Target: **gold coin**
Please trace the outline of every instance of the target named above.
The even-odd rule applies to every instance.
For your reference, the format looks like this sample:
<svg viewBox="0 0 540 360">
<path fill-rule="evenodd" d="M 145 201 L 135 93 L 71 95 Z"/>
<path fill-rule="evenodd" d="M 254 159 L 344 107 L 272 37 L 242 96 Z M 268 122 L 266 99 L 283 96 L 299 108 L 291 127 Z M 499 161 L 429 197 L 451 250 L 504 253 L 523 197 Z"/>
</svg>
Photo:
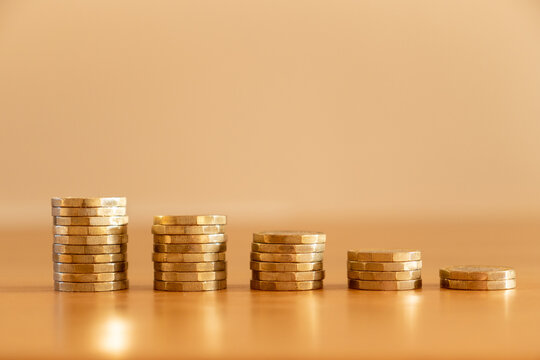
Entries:
<svg viewBox="0 0 540 360">
<path fill-rule="evenodd" d="M 288 253 L 286 254 L 295 253 L 306 253 L 323 252 L 325 249 L 325 243 L 317 244 L 272 244 L 256 243 L 252 243 L 252 252 L 275 253 Z"/>
<path fill-rule="evenodd" d="M 293 244 L 314 244 L 325 243 L 326 239 L 326 234 L 319 232 L 295 231 L 269 231 L 267 232 L 259 232 L 253 234 L 253 242 L 258 243 L 270 243 Z"/>
<path fill-rule="evenodd" d="M 183 216 L 154 216 L 154 224 L 165 225 L 224 225 L 227 223 L 226 216 L 222 215 L 187 215 Z"/>
<path fill-rule="evenodd" d="M 56 197 L 51 199 L 51 203 L 53 207 L 75 207 L 79 208 L 84 207 L 114 207 L 121 206 L 125 207 L 127 203 L 127 199 L 124 197 L 111 197 L 89 198 L 78 198 L 72 197 L 60 198 Z"/>
<path fill-rule="evenodd" d="M 58 216 L 54 218 L 54 225 L 71 226 L 103 226 L 122 225 L 126 225 L 128 222 L 128 216 L 113 216 L 107 217 L 103 216 L 99 217 L 62 217 Z"/>
<path fill-rule="evenodd" d="M 347 261 L 347 269 L 354 271 L 378 271 L 382 272 L 389 271 L 407 271 L 420 270 L 422 267 L 422 260 L 418 261 L 392 262 L 367 262 Z"/>
<path fill-rule="evenodd" d="M 503 290 L 512 289 L 516 287 L 516 279 L 498 280 L 462 280 L 440 279 L 440 287 L 457 290 Z"/>
<path fill-rule="evenodd" d="M 161 281 L 182 282 L 203 281 L 207 281 L 226 280 L 226 271 L 218 271 L 196 272 L 160 272 L 156 271 L 154 274 L 154 279 Z"/>
<path fill-rule="evenodd" d="M 405 261 L 414 261 L 421 260 L 421 252 L 414 250 L 404 250 L 398 249 L 400 250 L 352 250 L 348 251 L 348 261 L 371 262 L 382 262 Z"/>
<path fill-rule="evenodd" d="M 59 291 L 80 292 L 89 292 L 110 291 L 127 289 L 129 286 L 128 280 L 122 280 L 120 281 L 88 283 L 65 282 L 55 281 L 54 286 L 55 290 Z"/>
<path fill-rule="evenodd" d="M 59 226 L 57 225 L 53 227 L 53 233 L 59 235 L 118 235 L 127 233 L 127 225 L 113 226 Z"/>
<path fill-rule="evenodd" d="M 322 281 L 268 281 L 250 280 L 251 289 L 257 290 L 274 291 L 290 291 L 311 290 L 320 289 L 324 286 Z"/>
<path fill-rule="evenodd" d="M 219 243 L 226 242 L 227 238 L 227 234 L 217 234 L 195 235 L 157 235 L 153 235 L 155 245 L 156 244 L 198 244 L 215 243 Z"/>
<path fill-rule="evenodd" d="M 107 263 L 93 264 L 68 264 L 58 263 L 54 262 L 53 265 L 53 272 L 68 273 L 88 274 L 95 273 L 103 273 L 122 272 L 128 270 L 128 263 L 126 262 Z"/>
<path fill-rule="evenodd" d="M 323 260 L 323 253 L 294 254 L 289 254 L 267 253 L 251 252 L 251 261 L 274 262 L 291 262 L 295 263 L 306 262 L 315 262 Z"/>
<path fill-rule="evenodd" d="M 128 259 L 125 253 L 109 254 L 85 255 L 81 255 L 61 254 L 53 253 L 53 261 L 63 263 L 83 264 L 104 263 L 124 262 Z"/>
<path fill-rule="evenodd" d="M 153 261 L 156 262 L 206 262 L 225 261 L 225 252 L 220 252 L 218 253 L 190 253 L 186 254 L 172 253 L 153 253 Z"/>
<path fill-rule="evenodd" d="M 278 272 L 256 271 L 252 271 L 252 280 L 269 281 L 284 281 L 288 282 L 299 281 L 308 281 L 323 280 L 325 277 L 325 271 L 313 271 L 291 272 Z"/>
<path fill-rule="evenodd" d="M 53 252 L 61 254 L 101 254 L 124 253 L 127 251 L 127 244 L 119 245 L 71 245 L 53 244 Z"/>
<path fill-rule="evenodd" d="M 256 271 L 289 272 L 314 271 L 318 271 L 323 269 L 323 264 L 321 261 L 317 262 L 291 263 L 270 262 L 266 262 L 250 261 L 250 269 Z"/>
<path fill-rule="evenodd" d="M 364 290 L 380 290 L 384 291 L 389 290 L 409 290 L 418 289 L 422 287 L 422 280 L 418 279 L 418 280 L 389 281 L 376 281 L 354 280 L 348 280 L 349 288 L 353 289 Z"/>
<path fill-rule="evenodd" d="M 107 207 L 85 208 L 74 208 L 52 207 L 52 216 L 73 217 L 87 217 L 110 216 L 125 216 L 127 213 L 127 207 Z"/>
<path fill-rule="evenodd" d="M 226 251 L 226 243 L 204 244 L 154 244 L 154 252 L 171 253 L 205 253 L 222 252 Z"/>
<path fill-rule="evenodd" d="M 124 244 L 128 242 L 128 234 L 122 235 L 84 235 L 80 236 L 66 235 L 54 235 L 54 244 L 75 245 L 111 245 Z"/>
<path fill-rule="evenodd" d="M 215 234 L 224 232 L 224 225 L 194 225 L 190 226 L 170 225 L 172 226 L 164 225 L 152 225 L 152 233 L 162 235 L 162 234 L 169 235 L 187 235 L 194 234 Z"/>
<path fill-rule="evenodd" d="M 91 282 L 107 282 L 118 281 L 127 279 L 127 272 L 118 272 L 96 273 L 66 273 L 54 272 L 54 281 L 69 282 L 80 282 L 84 283 Z"/>
<path fill-rule="evenodd" d="M 160 281 L 154 280 L 154 289 L 164 291 L 204 291 L 219 290 L 224 289 L 228 286 L 226 280 L 208 281 L 202 281 L 180 282 L 174 282 Z"/>
<path fill-rule="evenodd" d="M 217 261 L 215 262 L 196 262 L 186 263 L 188 262 L 180 263 L 154 263 L 154 270 L 160 272 L 198 272 L 221 271 L 226 271 L 226 261 Z"/>
<path fill-rule="evenodd" d="M 445 279 L 462 280 L 499 280 L 514 279 L 517 277 L 514 269 L 509 267 L 474 265 L 464 265 L 462 266 L 453 266 L 440 269 L 440 277 Z"/>
<path fill-rule="evenodd" d="M 421 279 L 421 270 L 415 270 L 411 271 L 386 272 L 380 271 L 348 271 L 347 275 L 349 279 L 362 280 L 388 281 L 397 280 L 414 280 Z"/>
</svg>

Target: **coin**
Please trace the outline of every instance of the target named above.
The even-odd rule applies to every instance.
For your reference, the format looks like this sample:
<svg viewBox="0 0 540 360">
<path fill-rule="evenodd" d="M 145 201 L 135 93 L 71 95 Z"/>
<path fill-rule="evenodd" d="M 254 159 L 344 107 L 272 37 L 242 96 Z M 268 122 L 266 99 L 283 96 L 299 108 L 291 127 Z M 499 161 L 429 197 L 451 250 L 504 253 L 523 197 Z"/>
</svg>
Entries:
<svg viewBox="0 0 540 360">
<path fill-rule="evenodd" d="M 440 279 L 440 286 L 444 288 L 452 289 L 457 290 L 501 290 L 512 289 L 516 287 L 516 279 L 496 280 L 462 280 Z"/>
<path fill-rule="evenodd" d="M 323 269 L 323 264 L 321 261 L 317 262 L 292 263 L 272 262 L 266 262 L 250 261 L 250 269 L 257 271 L 280 271 L 289 272 L 312 271 L 318 271 Z"/>
<path fill-rule="evenodd" d="M 348 271 L 347 275 L 349 279 L 364 280 L 388 281 L 395 280 L 412 280 L 421 279 L 421 270 L 416 270 L 412 271 L 385 272 L 381 271 Z"/>
<path fill-rule="evenodd" d="M 85 208 L 80 208 L 52 207 L 52 216 L 77 217 L 86 217 L 109 216 L 125 216 L 127 213 L 127 207 L 107 207 Z"/>
<path fill-rule="evenodd" d="M 127 225 L 113 226 L 59 226 L 57 225 L 53 227 L 53 233 L 59 235 L 118 235 L 127 233 Z"/>
<path fill-rule="evenodd" d="M 153 253 L 153 261 L 156 262 L 204 262 L 225 261 L 225 255 L 224 251 L 219 253 L 193 253 L 189 254 L 169 253 Z"/>
<path fill-rule="evenodd" d="M 160 281 L 154 280 L 154 289 L 164 291 L 203 291 L 218 290 L 225 289 L 227 285 L 226 280 L 208 281 L 202 281 L 180 282 L 174 282 Z"/>
<path fill-rule="evenodd" d="M 107 263 L 122 262 L 126 261 L 127 257 L 125 253 L 109 254 L 87 255 L 81 255 L 61 254 L 53 253 L 53 261 L 63 263 L 85 264 L 102 263 Z"/>
<path fill-rule="evenodd" d="M 421 252 L 414 250 L 403 250 L 361 250 L 357 251 L 353 250 L 348 251 L 348 261 L 373 262 L 382 262 L 405 261 L 412 261 L 421 260 Z"/>
<path fill-rule="evenodd" d="M 217 243 L 221 243 L 227 240 L 227 234 L 217 234 L 195 235 L 153 235 L 155 245 L 156 244 L 196 244 Z"/>
<path fill-rule="evenodd" d="M 127 249 L 127 244 L 119 245 L 71 245 L 53 244 L 53 252 L 61 254 L 102 254 L 121 253 L 125 253 Z"/>
<path fill-rule="evenodd" d="M 154 244 L 154 252 L 171 253 L 201 253 L 218 252 L 222 252 L 226 251 L 226 242 L 222 243 L 218 243 L 210 244 L 212 243 L 204 244 Z"/>
<path fill-rule="evenodd" d="M 226 216 L 222 215 L 187 215 L 183 216 L 154 216 L 154 224 L 167 225 L 224 225 L 227 223 Z"/>
<path fill-rule="evenodd" d="M 289 254 L 267 253 L 251 252 L 251 261 L 274 262 L 292 262 L 296 263 L 303 262 L 315 262 L 323 260 L 323 253 L 294 254 Z"/>
<path fill-rule="evenodd" d="M 205 281 L 226 280 L 226 271 L 218 271 L 196 272 L 163 272 L 156 271 L 154 274 L 154 279 L 161 281 L 183 282 L 200 281 Z"/>
<path fill-rule="evenodd" d="M 418 280 L 391 281 L 375 281 L 353 280 L 352 279 L 348 281 L 349 288 L 353 289 L 364 290 L 409 290 L 418 289 L 422 287 L 422 280 L 418 279 Z"/>
<path fill-rule="evenodd" d="M 252 271 L 252 280 L 269 281 L 285 281 L 289 282 L 298 281 L 308 281 L 323 280 L 325 276 L 325 271 L 313 271 L 291 272 L 276 272 L 256 271 Z"/>
<path fill-rule="evenodd" d="M 77 273 L 66 273 L 54 272 L 54 281 L 71 282 L 107 282 L 123 280 L 127 280 L 127 272 L 118 272 L 96 273 L 83 273 L 85 274 Z"/>
<path fill-rule="evenodd" d="M 453 266 L 440 269 L 440 277 L 445 279 L 464 280 L 498 280 L 515 279 L 516 275 L 514 269 L 509 267 L 474 265 L 465 265 L 461 266 Z"/>
<path fill-rule="evenodd" d="M 55 281 L 54 286 L 55 290 L 62 291 L 86 292 L 110 291 L 127 289 L 129 285 L 128 280 L 123 280 L 119 281 L 104 282 L 88 283 L 65 282 Z"/>
<path fill-rule="evenodd" d="M 155 234 L 177 235 L 190 234 L 209 234 L 224 233 L 224 225 L 198 225 L 186 226 L 174 225 L 170 226 L 166 225 L 152 225 L 152 233 Z"/>
<path fill-rule="evenodd" d="M 99 217 L 62 217 L 58 216 L 54 218 L 54 225 L 71 226 L 105 226 L 120 225 L 124 225 L 128 223 L 128 216 L 111 216 L 107 217 L 103 216 Z"/>
<path fill-rule="evenodd" d="M 251 289 L 259 290 L 274 291 L 290 291 L 311 290 L 320 289 L 324 286 L 322 281 L 268 281 L 250 280 Z"/>
<path fill-rule="evenodd" d="M 405 271 L 420 270 L 422 267 L 422 260 L 418 261 L 394 262 L 367 262 L 347 261 L 347 270 L 358 271 Z"/>
<path fill-rule="evenodd" d="M 270 243 L 293 244 L 312 244 L 325 243 L 326 237 L 325 233 L 318 232 L 296 231 L 269 231 L 267 232 L 259 232 L 253 234 L 253 242 L 258 243 Z"/>
<path fill-rule="evenodd" d="M 252 243 L 252 251 L 256 252 L 273 253 L 306 253 L 323 252 L 325 249 L 325 243 L 317 244 L 272 244 L 256 243 Z"/>
<path fill-rule="evenodd" d="M 51 203 L 53 207 L 109 207 L 126 206 L 127 202 L 126 197 L 111 197 L 89 198 L 80 198 L 70 197 L 62 198 L 56 197 L 51 199 Z"/>
<path fill-rule="evenodd" d="M 108 245 L 123 244 L 128 242 L 128 234 L 122 235 L 83 235 L 79 236 L 69 235 L 54 235 L 54 244 L 77 245 Z"/>
<path fill-rule="evenodd" d="M 128 263 L 126 262 L 107 263 L 93 264 L 66 264 L 54 262 L 53 265 L 53 272 L 70 273 L 77 273 L 81 274 L 96 273 L 101 273 L 120 272 L 128 270 Z"/>
<path fill-rule="evenodd" d="M 215 262 L 193 262 L 189 263 L 185 262 L 181 263 L 154 263 L 154 270 L 162 272 L 197 272 L 218 271 L 222 271 L 226 270 L 226 261 L 217 261 Z"/>
</svg>

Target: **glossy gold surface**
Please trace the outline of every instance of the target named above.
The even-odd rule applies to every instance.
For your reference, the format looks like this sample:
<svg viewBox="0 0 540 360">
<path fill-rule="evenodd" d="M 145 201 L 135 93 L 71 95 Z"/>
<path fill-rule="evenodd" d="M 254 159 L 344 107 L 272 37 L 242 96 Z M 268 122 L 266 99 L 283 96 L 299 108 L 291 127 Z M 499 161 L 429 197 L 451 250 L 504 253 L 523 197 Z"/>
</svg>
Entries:
<svg viewBox="0 0 540 360">
<path fill-rule="evenodd" d="M 227 219 L 225 215 L 188 215 L 174 216 L 165 215 L 161 216 L 154 216 L 154 224 L 167 225 L 224 225 L 227 223 Z"/>
</svg>

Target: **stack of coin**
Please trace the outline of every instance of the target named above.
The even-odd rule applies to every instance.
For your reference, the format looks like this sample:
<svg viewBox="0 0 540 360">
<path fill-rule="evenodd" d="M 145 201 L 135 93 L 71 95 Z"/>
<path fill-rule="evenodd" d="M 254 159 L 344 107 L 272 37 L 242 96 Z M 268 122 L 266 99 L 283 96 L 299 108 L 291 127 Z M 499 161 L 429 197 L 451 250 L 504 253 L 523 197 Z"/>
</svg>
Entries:
<svg viewBox="0 0 540 360">
<path fill-rule="evenodd" d="M 250 267 L 252 272 L 251 288 L 258 290 L 285 291 L 298 290 L 312 290 L 322 288 L 325 275 L 323 268 L 323 255 L 325 248 L 326 234 L 318 232 L 297 232 L 281 231 L 279 232 L 261 232 L 253 234 L 253 238 Z"/>
<path fill-rule="evenodd" d="M 81 198 L 52 198 L 53 231 L 54 235 L 53 252 L 54 284 L 56 291 L 78 291 L 87 292 L 120 290 L 128 288 L 127 271 L 127 243 L 128 239 L 127 230 L 128 218 L 126 214 L 126 197 Z"/>
<path fill-rule="evenodd" d="M 422 264 L 420 251 L 410 250 L 366 250 L 352 251 L 348 251 L 348 263 L 347 270 L 349 288 L 361 290 L 410 290 L 422 288 L 421 272 Z"/>
<path fill-rule="evenodd" d="M 226 278 L 226 243 L 227 237 L 223 230 L 226 223 L 226 215 L 187 215 L 185 216 L 155 216 L 152 231 L 154 235 L 154 251 L 153 255 L 154 267 L 154 289 L 166 291 L 204 291 L 225 289 L 227 285 Z"/>
<path fill-rule="evenodd" d="M 509 267 L 493 266 L 471 265 L 464 265 L 460 266 L 453 266 L 440 269 L 440 284 L 442 288 L 458 290 L 501 290 L 512 289 L 516 287 L 516 275 L 514 269 Z"/>
</svg>

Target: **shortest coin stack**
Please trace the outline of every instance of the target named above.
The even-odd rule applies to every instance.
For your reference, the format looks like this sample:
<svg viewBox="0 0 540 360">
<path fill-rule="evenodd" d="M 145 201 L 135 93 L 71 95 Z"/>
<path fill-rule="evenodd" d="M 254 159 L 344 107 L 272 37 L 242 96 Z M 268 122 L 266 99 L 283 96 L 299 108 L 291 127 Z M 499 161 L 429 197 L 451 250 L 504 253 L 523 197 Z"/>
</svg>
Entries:
<svg viewBox="0 0 540 360">
<path fill-rule="evenodd" d="M 323 268 L 323 255 L 325 248 L 326 234 L 317 232 L 309 232 L 281 231 L 279 232 L 262 232 L 253 234 L 253 238 L 250 267 L 252 271 L 251 289 L 259 290 L 285 291 L 322 289 L 325 275 Z"/>
<path fill-rule="evenodd" d="M 512 289 L 516 287 L 516 275 L 514 269 L 509 267 L 474 265 L 462 265 L 460 266 L 453 266 L 440 269 L 440 284 L 442 288 L 458 290 L 501 290 Z"/>
<path fill-rule="evenodd" d="M 348 285 L 350 289 L 367 290 L 410 290 L 422 288 L 421 272 L 422 264 L 420 251 L 412 250 L 352 250 L 348 252 L 348 263 L 347 267 Z"/>
<path fill-rule="evenodd" d="M 153 255 L 154 267 L 154 289 L 165 291 L 205 291 L 226 289 L 227 284 L 226 263 L 225 258 L 227 237 L 223 230 L 226 223 L 226 215 L 186 215 L 184 216 L 155 216 L 152 231 L 154 235 L 154 251 Z"/>
</svg>

